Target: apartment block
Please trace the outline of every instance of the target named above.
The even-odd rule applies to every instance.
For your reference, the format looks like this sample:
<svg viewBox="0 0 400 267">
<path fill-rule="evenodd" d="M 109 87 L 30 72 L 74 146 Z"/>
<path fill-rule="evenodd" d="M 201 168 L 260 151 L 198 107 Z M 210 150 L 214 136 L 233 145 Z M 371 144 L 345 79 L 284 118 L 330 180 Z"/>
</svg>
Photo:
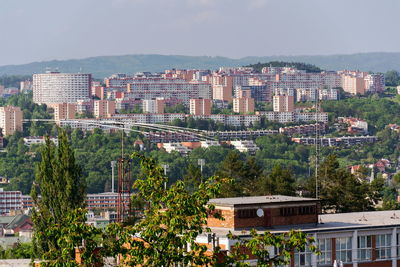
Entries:
<svg viewBox="0 0 400 267">
<path fill-rule="evenodd" d="M 115 114 L 115 101 L 105 100 L 97 100 L 95 101 L 94 102 L 94 115 L 96 118 L 100 118 L 109 117 Z"/>
<path fill-rule="evenodd" d="M 294 96 L 286 95 L 275 95 L 273 98 L 273 111 L 276 112 L 293 112 L 294 110 Z"/>
<path fill-rule="evenodd" d="M 128 93 L 124 95 L 128 98 L 139 99 L 147 99 L 164 98 L 168 103 L 170 99 L 175 100 L 179 100 L 185 104 L 189 105 L 189 100 L 198 98 L 211 99 L 212 95 L 211 84 L 201 81 L 192 81 L 188 82 L 184 80 L 180 79 L 147 78 L 135 78 L 134 82 L 128 84 L 127 89 Z"/>
<path fill-rule="evenodd" d="M 243 97 L 239 98 L 234 98 L 233 101 L 233 111 L 236 113 L 253 113 L 255 109 L 255 102 L 253 98 Z"/>
<path fill-rule="evenodd" d="M 0 127 L 2 130 L 3 135 L 6 136 L 11 135 L 15 133 L 15 131 L 22 131 L 23 129 L 23 114 L 22 110 L 18 107 L 11 106 L 7 106 L 5 107 L 0 107 Z"/>
<path fill-rule="evenodd" d="M 58 103 L 48 105 L 54 109 L 54 120 L 56 121 L 72 119 L 75 119 L 76 108 L 76 104 L 66 103 Z"/>
<path fill-rule="evenodd" d="M 231 100 L 232 102 L 233 94 L 233 77 L 231 76 L 223 75 L 216 73 L 215 72 L 211 78 L 212 88 L 213 96 L 212 94 L 212 99 L 226 101 L 230 102 Z"/>
<path fill-rule="evenodd" d="M 364 78 L 362 77 L 351 75 L 347 75 L 347 74 L 342 76 L 342 87 L 344 91 L 354 95 L 359 94 L 363 95 L 366 91 Z"/>
<path fill-rule="evenodd" d="M 142 103 L 143 113 L 164 113 L 165 104 L 165 100 L 162 98 L 158 99 L 154 99 L 150 100 L 145 99 Z"/>
<path fill-rule="evenodd" d="M 3 188 L 0 188 L 0 215 L 4 215 L 10 213 L 10 211 L 16 210 L 20 210 L 23 208 L 22 197 L 22 193 L 19 191 L 4 191 Z"/>
<path fill-rule="evenodd" d="M 193 115 L 211 115 L 212 105 L 212 100 L 210 99 L 190 99 L 190 114 Z"/>
<path fill-rule="evenodd" d="M 33 74 L 33 99 L 34 103 L 41 104 L 64 103 L 75 103 L 79 100 L 87 100 L 90 98 L 91 90 L 91 74 L 71 73 L 48 72 L 43 74 Z"/>
</svg>

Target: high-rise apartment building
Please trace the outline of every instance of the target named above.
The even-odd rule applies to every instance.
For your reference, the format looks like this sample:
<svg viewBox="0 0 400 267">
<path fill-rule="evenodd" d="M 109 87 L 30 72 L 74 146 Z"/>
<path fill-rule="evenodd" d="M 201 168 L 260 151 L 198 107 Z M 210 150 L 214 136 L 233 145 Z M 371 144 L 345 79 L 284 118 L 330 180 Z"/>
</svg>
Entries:
<svg viewBox="0 0 400 267">
<path fill-rule="evenodd" d="M 211 115 L 212 101 L 213 100 L 207 99 L 190 99 L 190 114 L 195 115 Z"/>
<path fill-rule="evenodd" d="M 143 113 L 164 113 L 165 102 L 163 98 L 158 98 L 160 99 L 144 100 L 142 105 L 143 109 Z"/>
<path fill-rule="evenodd" d="M 110 116 L 115 114 L 115 101 L 105 100 L 98 100 L 94 101 L 94 115 L 97 119 L 98 118 L 110 117 Z"/>
<path fill-rule="evenodd" d="M 80 100 L 88 100 L 91 93 L 91 74 L 71 73 L 48 72 L 43 74 L 33 74 L 33 99 L 34 103 L 41 104 L 64 103 L 74 103 Z"/>
<path fill-rule="evenodd" d="M 254 112 L 255 108 L 255 103 L 253 98 L 246 97 L 242 97 L 240 98 L 234 98 L 233 101 L 233 111 L 236 113 L 250 113 Z"/>
<path fill-rule="evenodd" d="M 359 94 L 363 95 L 364 94 L 366 90 L 365 81 L 363 77 L 361 77 L 353 75 L 343 75 L 342 78 L 342 87 L 344 91 L 350 93 L 354 95 Z"/>
<path fill-rule="evenodd" d="M 75 119 L 76 108 L 76 104 L 66 103 L 59 103 L 55 104 L 52 104 L 48 106 L 53 107 L 54 111 L 54 120 L 57 121 L 63 120 L 66 119 Z"/>
<path fill-rule="evenodd" d="M 15 131 L 22 131 L 23 129 L 22 121 L 23 119 L 23 114 L 22 110 L 18 107 L 11 106 L 7 106 L 5 107 L 0 107 L 0 127 L 2 130 L 3 135 L 7 136 L 10 135 L 14 134 Z"/>
<path fill-rule="evenodd" d="M 275 95 L 273 98 L 273 111 L 276 112 L 293 112 L 294 110 L 294 96 L 284 95 Z"/>
</svg>

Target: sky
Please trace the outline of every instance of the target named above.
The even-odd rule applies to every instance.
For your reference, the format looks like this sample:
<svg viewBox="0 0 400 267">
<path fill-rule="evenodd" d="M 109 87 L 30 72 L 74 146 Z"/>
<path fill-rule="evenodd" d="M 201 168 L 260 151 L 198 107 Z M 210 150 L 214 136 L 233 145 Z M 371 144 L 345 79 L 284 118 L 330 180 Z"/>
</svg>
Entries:
<svg viewBox="0 0 400 267">
<path fill-rule="evenodd" d="M 400 52 L 398 23 L 399 0 L 0 0 L 0 65 L 17 64 L 57 59 L 69 59 L 108 55 L 145 54 L 224 56 L 234 58 L 250 56 L 347 54 L 369 52 Z"/>
</svg>

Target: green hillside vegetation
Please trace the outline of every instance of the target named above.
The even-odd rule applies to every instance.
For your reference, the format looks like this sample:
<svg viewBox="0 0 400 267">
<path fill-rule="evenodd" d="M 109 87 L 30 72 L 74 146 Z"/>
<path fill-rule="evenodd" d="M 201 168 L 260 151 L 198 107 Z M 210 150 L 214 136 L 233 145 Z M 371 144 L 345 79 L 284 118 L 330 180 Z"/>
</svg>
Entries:
<svg viewBox="0 0 400 267">
<path fill-rule="evenodd" d="M 305 70 L 306 72 L 313 73 L 318 73 L 322 71 L 319 67 L 315 66 L 315 65 L 297 62 L 292 62 L 274 61 L 270 61 L 272 62 L 262 63 L 252 64 L 245 66 L 254 68 L 255 71 L 260 72 L 265 67 L 292 67 L 301 70 Z"/>
<path fill-rule="evenodd" d="M 103 56 L 80 59 L 45 61 L 19 65 L 14 65 L 0 66 L 0 75 L 30 75 L 36 73 L 43 73 L 47 68 L 58 69 L 63 72 L 80 72 L 92 73 L 94 77 L 100 79 L 115 73 L 126 73 L 130 74 L 145 71 L 157 72 L 172 68 L 203 69 L 216 69 L 222 66 L 242 66 L 252 64 L 259 62 L 271 62 L 275 61 L 290 62 L 302 62 L 315 65 L 325 70 L 332 70 L 351 69 L 376 72 L 386 72 L 390 70 L 395 70 L 400 71 L 400 53 L 361 53 L 359 54 L 316 56 L 279 56 L 257 57 L 246 57 L 238 59 L 233 59 L 225 57 L 195 56 L 167 55 L 133 55 L 111 56 Z"/>
</svg>

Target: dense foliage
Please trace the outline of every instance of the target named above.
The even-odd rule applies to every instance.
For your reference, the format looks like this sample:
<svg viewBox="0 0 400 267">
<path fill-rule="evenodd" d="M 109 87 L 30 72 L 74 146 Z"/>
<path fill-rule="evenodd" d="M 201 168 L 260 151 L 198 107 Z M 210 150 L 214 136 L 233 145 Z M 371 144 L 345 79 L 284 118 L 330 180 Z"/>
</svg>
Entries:
<svg viewBox="0 0 400 267">
<path fill-rule="evenodd" d="M 305 63 L 298 62 L 294 62 L 274 61 L 270 61 L 272 62 L 263 63 L 259 63 L 247 65 L 246 67 L 250 67 L 254 68 L 255 71 L 260 72 L 261 72 L 262 68 L 267 67 L 292 67 L 300 70 L 304 70 L 307 72 L 314 73 L 318 73 L 322 71 L 320 68 L 314 65 Z"/>
<path fill-rule="evenodd" d="M 63 246 L 60 241 L 66 233 L 66 229 L 75 223 L 85 223 L 86 219 L 84 212 L 82 216 L 75 216 L 75 211 L 85 206 L 85 185 L 81 177 L 81 168 L 76 164 L 73 150 L 69 146 L 66 134 L 63 130 L 59 136 L 59 145 L 56 147 L 48 138 L 46 144 L 42 149 L 41 154 L 42 158 L 36 169 L 36 178 L 32 188 L 31 196 L 34 204 L 32 212 L 32 221 L 34 224 L 34 233 L 33 237 L 34 251 L 35 255 L 46 260 L 60 260 L 64 261 L 67 258 L 74 259 L 74 247 L 80 244 L 82 240 L 77 243 L 71 244 L 70 250 L 62 250 Z"/>
<path fill-rule="evenodd" d="M 6 88 L 11 87 L 19 88 L 21 80 L 22 81 L 29 80 L 33 79 L 31 75 L 3 75 L 1 76 L 0 77 L 0 85 L 2 85 Z"/>
</svg>

